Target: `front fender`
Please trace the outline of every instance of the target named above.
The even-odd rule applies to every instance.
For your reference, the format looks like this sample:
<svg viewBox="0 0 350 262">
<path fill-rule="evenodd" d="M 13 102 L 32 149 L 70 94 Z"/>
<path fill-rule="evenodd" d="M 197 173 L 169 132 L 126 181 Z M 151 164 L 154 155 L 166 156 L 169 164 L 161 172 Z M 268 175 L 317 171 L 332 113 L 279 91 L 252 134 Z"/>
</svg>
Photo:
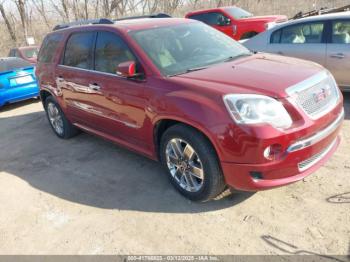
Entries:
<svg viewBox="0 0 350 262">
<path fill-rule="evenodd" d="M 167 95 L 158 101 L 153 101 L 150 103 L 159 105 L 157 108 L 157 112 L 152 119 L 153 126 L 157 126 L 158 121 L 167 120 L 171 120 L 183 123 L 192 127 L 198 130 L 206 136 L 212 144 L 220 158 L 222 151 L 219 143 L 220 139 L 227 129 L 228 124 L 233 122 L 232 121 L 223 103 L 222 99 L 220 95 L 209 97 L 205 95 L 186 90 L 178 90 L 167 94 Z"/>
</svg>

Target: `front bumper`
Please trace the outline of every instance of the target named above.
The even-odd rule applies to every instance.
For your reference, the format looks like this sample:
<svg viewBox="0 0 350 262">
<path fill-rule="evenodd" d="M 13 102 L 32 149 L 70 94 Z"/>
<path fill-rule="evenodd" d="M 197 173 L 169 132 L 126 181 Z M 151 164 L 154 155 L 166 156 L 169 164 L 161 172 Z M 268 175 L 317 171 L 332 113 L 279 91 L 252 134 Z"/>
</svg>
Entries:
<svg viewBox="0 0 350 262">
<path fill-rule="evenodd" d="M 230 186 L 238 190 L 249 191 L 255 191 L 268 189 L 289 184 L 300 180 L 314 172 L 324 164 L 333 154 L 336 150 L 340 142 L 339 133 L 344 115 L 343 111 L 334 122 L 324 129 L 313 135 L 290 145 L 283 158 L 273 161 L 261 164 L 241 164 L 225 162 L 221 163 L 226 182 Z"/>
</svg>

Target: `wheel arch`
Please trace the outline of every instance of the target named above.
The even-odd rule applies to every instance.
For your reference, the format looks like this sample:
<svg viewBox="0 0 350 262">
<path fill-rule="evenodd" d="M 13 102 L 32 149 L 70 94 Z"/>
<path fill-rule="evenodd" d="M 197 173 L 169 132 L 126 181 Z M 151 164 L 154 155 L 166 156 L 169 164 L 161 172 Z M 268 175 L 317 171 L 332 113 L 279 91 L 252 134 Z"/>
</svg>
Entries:
<svg viewBox="0 0 350 262">
<path fill-rule="evenodd" d="M 166 117 L 158 119 L 157 119 L 154 125 L 153 132 L 153 139 L 155 151 L 157 158 L 160 159 L 160 150 L 159 152 L 161 138 L 165 131 L 172 126 L 179 124 L 185 125 L 197 131 L 201 134 L 202 134 L 204 138 L 206 138 L 213 148 L 218 159 L 219 161 L 219 149 L 213 138 L 210 134 L 210 132 L 201 126 L 197 124 L 192 123 L 183 119 L 175 117 Z"/>
<path fill-rule="evenodd" d="M 40 98 L 42 102 L 43 106 L 45 106 L 45 102 L 47 98 L 47 97 L 51 96 L 55 97 L 54 96 L 52 93 L 45 89 L 41 89 L 43 90 L 40 90 Z"/>
</svg>

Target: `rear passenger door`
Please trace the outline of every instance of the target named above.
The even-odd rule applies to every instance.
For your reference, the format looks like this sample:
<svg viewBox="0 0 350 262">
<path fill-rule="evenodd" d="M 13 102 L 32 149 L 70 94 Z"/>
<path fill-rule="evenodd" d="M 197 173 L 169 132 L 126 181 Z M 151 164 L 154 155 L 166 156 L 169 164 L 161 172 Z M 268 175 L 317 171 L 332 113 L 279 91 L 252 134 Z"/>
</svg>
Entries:
<svg viewBox="0 0 350 262">
<path fill-rule="evenodd" d="M 312 61 L 320 64 L 325 66 L 326 62 L 326 48 L 325 23 L 321 21 L 317 22 L 300 23 L 292 25 L 287 26 L 276 31 L 272 33 L 269 46 L 268 44 L 268 52 L 286 56 L 294 57 Z"/>
<path fill-rule="evenodd" d="M 95 92 L 90 85 L 91 81 L 90 76 L 93 69 L 93 54 L 96 32 L 92 31 L 87 31 L 83 32 L 75 32 L 70 35 L 66 43 L 64 52 L 61 61 L 56 70 L 56 82 L 57 88 L 61 91 L 64 98 L 65 108 L 67 110 L 67 114 L 71 119 L 72 122 L 81 124 L 85 126 L 90 126 L 98 119 L 94 113 L 94 106 L 92 101 L 102 95 Z"/>
<path fill-rule="evenodd" d="M 350 19 L 345 20 L 337 20 L 331 22 L 331 27 L 329 41 L 327 45 L 327 60 L 326 67 L 331 71 L 335 78 L 339 86 L 345 88 L 350 89 L 350 74 L 349 76 L 350 68 Z"/>
</svg>

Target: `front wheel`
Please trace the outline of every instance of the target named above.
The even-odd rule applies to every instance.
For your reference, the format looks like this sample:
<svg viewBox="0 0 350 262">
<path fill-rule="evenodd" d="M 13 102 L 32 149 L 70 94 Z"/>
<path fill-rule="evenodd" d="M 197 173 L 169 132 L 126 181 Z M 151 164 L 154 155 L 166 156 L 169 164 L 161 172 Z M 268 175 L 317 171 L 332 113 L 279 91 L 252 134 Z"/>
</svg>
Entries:
<svg viewBox="0 0 350 262">
<path fill-rule="evenodd" d="M 206 201 L 217 197 L 225 188 L 225 183 L 216 154 L 210 142 L 201 133 L 190 127 L 180 124 L 171 127 L 165 131 L 161 139 L 160 151 L 162 164 L 168 172 L 170 180 L 175 187 L 181 194 L 190 199 L 196 201 Z"/>
</svg>

